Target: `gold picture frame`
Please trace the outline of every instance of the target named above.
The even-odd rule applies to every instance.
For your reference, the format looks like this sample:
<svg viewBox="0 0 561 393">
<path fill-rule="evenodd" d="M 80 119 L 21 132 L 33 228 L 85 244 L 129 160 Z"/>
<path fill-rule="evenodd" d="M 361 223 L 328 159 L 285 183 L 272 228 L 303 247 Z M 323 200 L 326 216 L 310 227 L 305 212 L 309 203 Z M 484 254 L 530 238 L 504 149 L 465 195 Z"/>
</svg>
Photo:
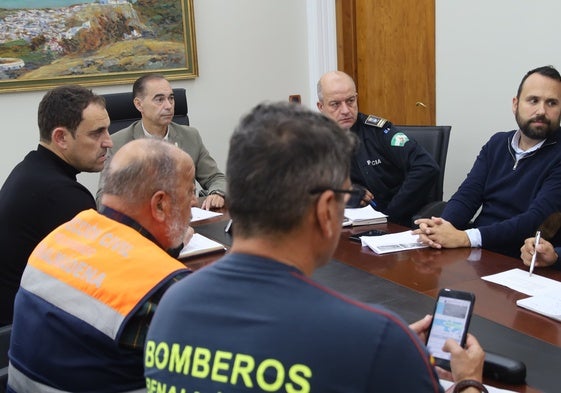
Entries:
<svg viewBox="0 0 561 393">
<path fill-rule="evenodd" d="M 0 47 L 0 93 L 48 89 L 58 85 L 71 83 L 87 86 L 129 84 L 147 72 L 161 73 L 171 80 L 196 78 L 198 73 L 193 8 L 193 0 L 92 0 L 88 1 L 42 0 L 33 1 L 21 0 L 2 0 L 0 7 Z"/>
</svg>

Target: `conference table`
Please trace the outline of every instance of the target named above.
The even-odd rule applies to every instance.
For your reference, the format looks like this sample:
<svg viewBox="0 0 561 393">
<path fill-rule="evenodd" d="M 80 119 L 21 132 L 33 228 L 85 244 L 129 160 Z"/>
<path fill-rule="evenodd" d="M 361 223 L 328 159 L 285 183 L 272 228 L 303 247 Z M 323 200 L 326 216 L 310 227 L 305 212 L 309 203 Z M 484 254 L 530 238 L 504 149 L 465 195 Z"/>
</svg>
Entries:
<svg viewBox="0 0 561 393">
<path fill-rule="evenodd" d="M 475 335 L 486 351 L 524 362 L 526 366 L 526 384 L 513 385 L 486 378 L 484 383 L 500 388 L 524 393 L 561 391 L 561 323 L 517 306 L 515 301 L 528 296 L 503 286 L 483 280 L 480 277 L 516 268 L 527 269 L 520 260 L 485 250 L 464 248 L 439 250 L 427 248 L 404 251 L 379 255 L 349 239 L 349 235 L 371 229 L 379 229 L 392 233 L 407 229 L 391 223 L 344 228 L 332 261 L 315 271 L 313 278 L 322 284 L 363 302 L 379 305 L 395 312 L 409 323 L 413 322 L 432 312 L 436 295 L 441 287 L 472 292 L 476 297 L 474 312 L 469 331 Z M 232 236 L 224 231 L 229 214 L 224 210 L 224 215 L 192 224 L 196 231 L 229 247 L 232 242 Z M 184 260 L 187 266 L 196 270 L 220 258 L 224 253 L 215 253 Z M 550 268 L 536 269 L 535 274 L 561 281 L 561 272 Z"/>
</svg>

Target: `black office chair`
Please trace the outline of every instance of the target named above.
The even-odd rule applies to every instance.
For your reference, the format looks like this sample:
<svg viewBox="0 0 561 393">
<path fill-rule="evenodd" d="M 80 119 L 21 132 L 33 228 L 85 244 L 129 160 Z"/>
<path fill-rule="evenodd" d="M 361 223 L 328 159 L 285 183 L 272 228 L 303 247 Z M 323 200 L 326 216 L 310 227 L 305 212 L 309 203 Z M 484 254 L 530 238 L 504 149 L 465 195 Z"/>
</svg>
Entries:
<svg viewBox="0 0 561 393">
<path fill-rule="evenodd" d="M 111 122 L 108 133 L 112 134 L 128 126 L 135 121 L 141 118 L 140 114 L 133 103 L 133 99 L 132 92 L 126 92 L 122 93 L 102 94 L 106 102 L 106 106 Z M 188 110 L 186 95 L 186 90 L 182 88 L 173 89 L 175 101 L 174 117 L 173 121 L 179 124 L 189 125 Z"/>
<path fill-rule="evenodd" d="M 422 208 L 418 213 L 413 216 L 413 221 L 418 218 L 436 216 L 440 216 L 445 205 L 443 198 L 443 189 L 445 168 L 450 135 L 451 130 L 451 126 L 414 126 L 406 125 L 402 126 L 398 125 L 396 128 L 402 131 L 407 135 L 417 141 L 436 161 L 440 168 L 440 172 L 437 180 L 429 194 L 429 203 Z"/>
<path fill-rule="evenodd" d="M 11 325 L 0 327 L 0 393 L 5 393 L 7 384 L 8 376 L 8 352 L 10 343 Z"/>
</svg>

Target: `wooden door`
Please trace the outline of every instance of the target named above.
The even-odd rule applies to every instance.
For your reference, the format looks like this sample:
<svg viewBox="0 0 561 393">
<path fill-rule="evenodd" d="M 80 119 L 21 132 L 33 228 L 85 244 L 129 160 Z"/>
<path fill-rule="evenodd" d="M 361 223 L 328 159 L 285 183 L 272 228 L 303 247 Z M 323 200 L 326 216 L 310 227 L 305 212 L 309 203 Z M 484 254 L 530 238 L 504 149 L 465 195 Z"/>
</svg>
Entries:
<svg viewBox="0 0 561 393">
<path fill-rule="evenodd" d="M 395 124 L 424 125 L 434 125 L 436 121 L 435 94 L 435 9 L 434 0 L 336 0 L 337 16 L 338 68 L 350 74 L 356 82 L 359 95 L 359 110 L 364 113 L 377 115 L 388 119 Z"/>
</svg>

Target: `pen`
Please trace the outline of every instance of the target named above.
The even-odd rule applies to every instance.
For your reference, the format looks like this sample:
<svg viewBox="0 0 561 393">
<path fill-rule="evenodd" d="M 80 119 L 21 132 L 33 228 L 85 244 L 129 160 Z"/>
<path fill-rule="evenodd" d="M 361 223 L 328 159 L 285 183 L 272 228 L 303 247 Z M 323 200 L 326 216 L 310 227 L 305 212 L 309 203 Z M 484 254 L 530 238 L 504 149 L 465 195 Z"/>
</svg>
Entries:
<svg viewBox="0 0 561 393">
<path fill-rule="evenodd" d="M 531 263 L 529 271 L 529 276 L 531 277 L 533 272 L 537 255 L 537 251 L 536 248 L 539 243 L 541 235 L 541 233 L 538 229 L 538 231 L 536 231 L 535 240 L 535 250 L 531 260 Z"/>
<path fill-rule="evenodd" d="M 232 219 L 230 219 L 225 227 L 224 231 L 226 232 L 224 233 L 230 233 L 231 228 L 232 224 Z"/>
<path fill-rule="evenodd" d="M 375 209 L 376 209 L 377 205 L 375 201 L 372 198 L 369 202 L 370 206 Z"/>
</svg>

